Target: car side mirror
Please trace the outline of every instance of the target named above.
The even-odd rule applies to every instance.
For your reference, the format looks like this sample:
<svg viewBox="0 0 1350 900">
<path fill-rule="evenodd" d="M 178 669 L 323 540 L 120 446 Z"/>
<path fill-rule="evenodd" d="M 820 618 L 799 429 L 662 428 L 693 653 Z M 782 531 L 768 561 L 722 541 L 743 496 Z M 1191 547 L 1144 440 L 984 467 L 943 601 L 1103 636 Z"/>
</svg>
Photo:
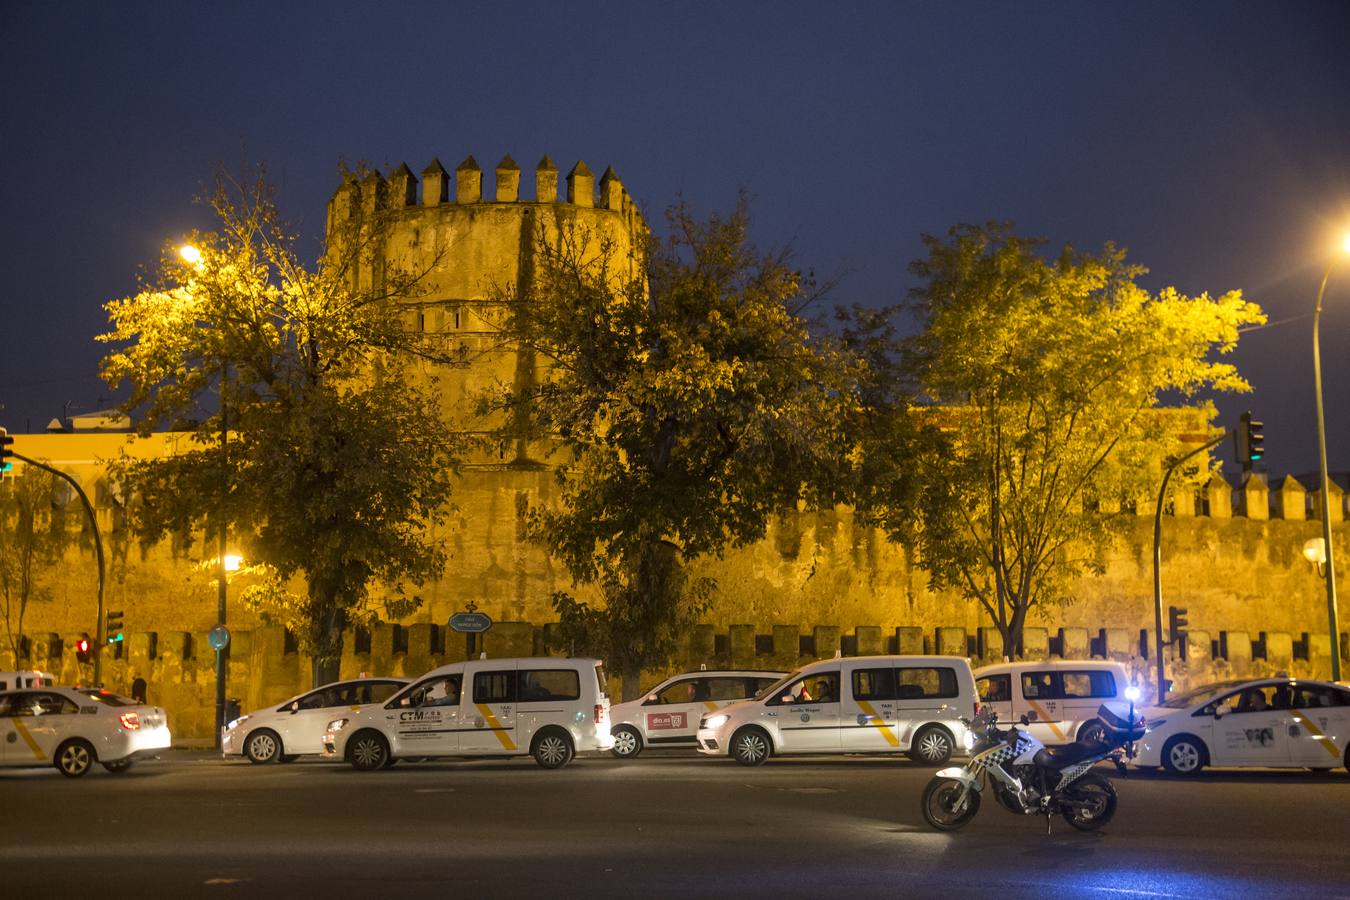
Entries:
<svg viewBox="0 0 1350 900">
<path fill-rule="evenodd" d="M 1038 717 L 1036 711 L 1030 711 L 1021 715 L 1020 720 L 1021 724 L 1026 725 L 1037 720 Z"/>
<path fill-rule="evenodd" d="M 790 694 L 785 694 L 779 698 L 779 702 L 783 704 L 792 704 L 794 701 L 794 697 Z"/>
<path fill-rule="evenodd" d="M 646 702 L 651 703 L 656 702 L 657 696 L 654 692 L 646 697 Z"/>
<path fill-rule="evenodd" d="M 290 714 L 294 714 L 298 712 L 300 708 L 299 706 L 299 702 L 295 701 L 290 705 L 289 710 Z"/>
</svg>

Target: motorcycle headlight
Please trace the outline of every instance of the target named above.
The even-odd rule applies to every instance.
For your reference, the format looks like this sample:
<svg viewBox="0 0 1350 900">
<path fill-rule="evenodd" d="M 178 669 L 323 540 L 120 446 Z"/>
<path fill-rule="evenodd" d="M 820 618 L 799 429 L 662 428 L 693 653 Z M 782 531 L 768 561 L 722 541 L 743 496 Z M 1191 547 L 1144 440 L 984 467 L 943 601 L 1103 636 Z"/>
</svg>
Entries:
<svg viewBox="0 0 1350 900">
<path fill-rule="evenodd" d="M 326 730 L 331 733 L 335 733 L 340 731 L 345 727 L 349 720 L 346 718 L 339 718 L 328 723 Z"/>
<path fill-rule="evenodd" d="M 701 725 L 706 728 L 715 729 L 720 727 L 728 721 L 729 717 L 724 714 L 719 714 L 704 718 Z"/>
<path fill-rule="evenodd" d="M 249 717 L 248 715 L 244 715 L 229 722 L 226 727 L 226 730 L 233 730 L 239 725 L 246 721 Z"/>
<path fill-rule="evenodd" d="M 974 747 L 976 742 L 975 736 L 972 731 L 967 730 L 964 735 L 963 742 L 964 747 L 967 752 L 971 751 Z"/>
</svg>

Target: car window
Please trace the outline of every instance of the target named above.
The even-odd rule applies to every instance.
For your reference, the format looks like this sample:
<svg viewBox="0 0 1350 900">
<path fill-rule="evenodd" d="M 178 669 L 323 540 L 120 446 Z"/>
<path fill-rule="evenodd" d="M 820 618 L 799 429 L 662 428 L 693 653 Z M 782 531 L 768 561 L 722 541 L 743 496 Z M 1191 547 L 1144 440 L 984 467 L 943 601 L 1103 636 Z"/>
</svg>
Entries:
<svg viewBox="0 0 1350 900">
<path fill-rule="evenodd" d="M 755 680 L 736 677 L 713 677 L 705 680 L 706 691 L 702 699 L 719 702 L 736 700 L 751 696 L 755 693 Z"/>
<path fill-rule="evenodd" d="M 108 691 L 99 689 L 79 690 L 81 695 L 107 706 L 116 707 L 122 707 L 139 705 L 138 701 L 133 699 L 114 694 Z"/>
<path fill-rule="evenodd" d="M 852 674 L 852 693 L 855 700 L 892 700 L 896 698 L 896 685 L 895 670 L 892 666 L 879 668 L 857 669 Z"/>
<path fill-rule="evenodd" d="M 521 702 L 531 702 L 576 700 L 580 698 L 579 677 L 578 672 L 573 669 L 532 669 L 519 672 L 519 697 Z"/>
<path fill-rule="evenodd" d="M 959 696 L 959 689 L 955 669 L 948 667 L 902 667 L 897 669 L 897 700 L 955 698 Z"/>
<path fill-rule="evenodd" d="M 317 709 L 333 705 L 335 705 L 325 700 L 325 693 L 332 693 L 331 689 L 322 689 L 310 693 L 300 698 L 294 702 L 294 706 L 298 709 L 303 710 L 308 710 Z"/>
<path fill-rule="evenodd" d="M 1350 693 L 1337 688 L 1319 685 L 1300 685 L 1293 688 L 1292 704 L 1294 708 L 1309 708 L 1314 709 L 1328 707 L 1350 706 Z"/>
<path fill-rule="evenodd" d="M 516 702 L 516 670 L 501 670 L 475 673 L 473 681 L 473 702 L 499 703 Z"/>
<path fill-rule="evenodd" d="M 25 695 L 24 706 L 29 712 L 17 711 L 18 715 L 32 715 L 36 716 L 53 715 L 78 714 L 78 708 L 75 703 L 63 695 L 40 692 L 34 692 Z"/>
<path fill-rule="evenodd" d="M 1266 685 L 1264 686 L 1249 686 L 1226 695 L 1206 706 L 1204 711 L 1211 714 L 1218 706 L 1228 706 L 1232 714 L 1253 714 L 1289 708 L 1290 692 L 1287 685 Z"/>
<path fill-rule="evenodd" d="M 1007 674 L 998 674 L 981 677 L 976 680 L 978 694 L 984 702 L 1008 702 L 1011 698 L 1011 676 Z"/>
<path fill-rule="evenodd" d="M 10 710 L 13 699 L 13 695 L 0 696 L 0 717 L 6 717 L 11 715 Z"/>
<path fill-rule="evenodd" d="M 780 681 L 780 678 L 757 678 L 752 680 L 751 691 L 747 696 L 759 696 L 768 688 Z"/>
<path fill-rule="evenodd" d="M 385 701 L 405 685 L 398 682 L 371 682 L 363 685 L 359 694 L 359 703 L 377 703 Z"/>
<path fill-rule="evenodd" d="M 1022 695 L 1027 700 L 1040 700 L 1059 699 L 1063 697 L 1063 688 L 1059 673 L 1050 671 L 1028 671 L 1021 675 Z"/>
<path fill-rule="evenodd" d="M 1114 698 L 1117 694 L 1115 680 L 1112 672 L 1105 670 L 1088 670 L 1086 671 L 1068 671 L 1061 673 L 1062 685 L 1062 695 L 1065 699 Z"/>
<path fill-rule="evenodd" d="M 686 678 L 675 681 L 658 691 L 655 696 L 654 704 L 659 705 L 693 703 L 698 700 L 699 687 L 697 679 Z"/>
<path fill-rule="evenodd" d="M 812 704 L 838 702 L 840 677 L 839 672 L 816 672 L 803 676 L 777 692 L 777 696 L 769 702 L 776 704 Z M 784 695 L 790 698 L 784 702 Z"/>
</svg>

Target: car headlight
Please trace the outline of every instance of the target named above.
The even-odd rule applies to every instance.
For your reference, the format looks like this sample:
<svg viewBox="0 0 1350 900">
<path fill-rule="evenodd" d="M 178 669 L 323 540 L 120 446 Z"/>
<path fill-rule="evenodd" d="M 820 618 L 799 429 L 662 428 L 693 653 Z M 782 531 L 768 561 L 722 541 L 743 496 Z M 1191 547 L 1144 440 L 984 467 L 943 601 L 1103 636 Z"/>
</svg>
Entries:
<svg viewBox="0 0 1350 900">
<path fill-rule="evenodd" d="M 233 720 L 226 725 L 226 730 L 232 730 L 250 718 L 247 714 Z"/>
<path fill-rule="evenodd" d="M 705 717 L 702 722 L 702 727 L 713 729 L 719 728 L 728 721 L 729 716 L 722 714 Z"/>
<path fill-rule="evenodd" d="M 328 723 L 326 730 L 331 733 L 335 733 L 341 731 L 350 720 L 346 718 L 339 718 Z"/>
</svg>

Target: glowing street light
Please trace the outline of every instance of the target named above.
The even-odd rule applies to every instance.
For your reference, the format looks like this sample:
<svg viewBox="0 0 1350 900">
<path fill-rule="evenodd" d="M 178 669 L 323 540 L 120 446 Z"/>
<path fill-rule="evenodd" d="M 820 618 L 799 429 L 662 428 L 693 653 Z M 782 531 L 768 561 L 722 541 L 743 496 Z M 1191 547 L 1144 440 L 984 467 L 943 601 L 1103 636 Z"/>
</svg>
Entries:
<svg viewBox="0 0 1350 900">
<path fill-rule="evenodd" d="M 242 567 L 243 559 L 240 555 L 228 554 L 223 557 L 223 566 L 226 572 L 236 572 Z"/>
<path fill-rule="evenodd" d="M 202 255 L 199 249 L 195 246 L 191 244 L 184 244 L 178 248 L 178 255 L 186 262 L 193 265 L 198 265 L 201 261 Z"/>
<path fill-rule="evenodd" d="M 1324 557 L 1330 636 L 1330 648 L 1332 680 L 1339 681 L 1341 677 L 1338 616 L 1331 527 L 1329 480 L 1326 449 L 1319 338 L 1319 327 L 1324 291 L 1337 259 L 1333 259 L 1328 265 L 1318 291 L 1313 323 L 1313 351 L 1322 510 L 1323 542 L 1322 553 Z M 1350 233 L 1343 238 L 1341 250 L 1350 255 Z M 1305 556 L 1310 549 L 1305 545 Z"/>
</svg>

